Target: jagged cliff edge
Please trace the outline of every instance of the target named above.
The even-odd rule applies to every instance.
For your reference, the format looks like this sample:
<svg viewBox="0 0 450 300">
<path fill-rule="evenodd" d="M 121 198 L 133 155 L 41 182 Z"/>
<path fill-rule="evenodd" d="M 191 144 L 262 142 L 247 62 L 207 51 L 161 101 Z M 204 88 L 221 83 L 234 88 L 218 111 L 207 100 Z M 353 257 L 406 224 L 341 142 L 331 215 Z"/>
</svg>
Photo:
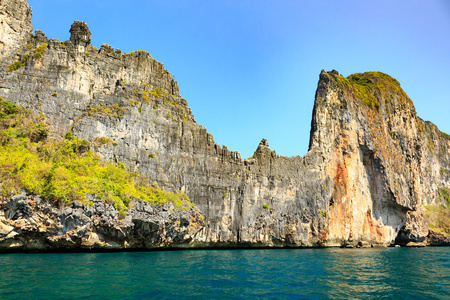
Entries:
<svg viewBox="0 0 450 300">
<path fill-rule="evenodd" d="M 127 248 L 239 246 L 248 247 L 273 246 L 309 247 L 318 246 L 370 246 L 400 244 L 448 243 L 448 239 L 437 234 L 430 235 L 425 219 L 425 204 L 446 203 L 439 191 L 450 189 L 450 139 L 433 125 L 418 118 L 413 105 L 396 80 L 385 74 L 376 72 L 357 74 L 345 78 L 336 72 L 321 72 L 315 99 L 309 151 L 304 157 L 284 157 L 269 149 L 267 141 L 263 139 L 252 158 L 242 159 L 239 153 L 214 143 L 213 136 L 196 122 L 186 101 L 180 97 L 177 83 L 165 67 L 143 51 L 126 54 L 105 44 L 98 50 L 90 44 L 90 32 L 85 23 L 75 22 L 70 29 L 71 40 L 63 42 L 47 38 L 41 31 L 31 34 L 31 11 L 25 0 L 7 0 L 0 3 L 0 81 L 0 97 L 44 114 L 52 128 L 52 137 L 58 139 L 71 131 L 78 137 L 91 142 L 103 136 L 113 142 L 95 148 L 105 161 L 123 162 L 127 168 L 146 176 L 166 190 L 186 192 L 197 208 L 186 212 L 170 207 L 153 206 L 137 199 L 125 219 L 121 220 L 111 205 L 92 197 L 93 206 L 77 202 L 73 207 L 60 208 L 36 195 L 25 193 L 4 199 L 0 206 L 0 249 L 43 250 L 69 248 Z"/>
</svg>

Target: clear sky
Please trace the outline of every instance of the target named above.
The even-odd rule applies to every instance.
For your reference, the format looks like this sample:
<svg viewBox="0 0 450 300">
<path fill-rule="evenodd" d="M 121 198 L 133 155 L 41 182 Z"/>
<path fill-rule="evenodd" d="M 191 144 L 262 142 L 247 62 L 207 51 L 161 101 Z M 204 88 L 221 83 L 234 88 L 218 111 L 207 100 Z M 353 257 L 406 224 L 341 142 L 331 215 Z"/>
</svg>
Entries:
<svg viewBox="0 0 450 300">
<path fill-rule="evenodd" d="M 436 124 L 442 131 L 450 133 L 450 0 L 329 1 L 275 0 L 157 0 L 94 0 L 27 0 L 33 9 L 33 28 L 44 31 L 49 38 L 70 39 L 69 29 L 74 20 L 86 21 L 92 33 L 92 44 L 97 47 L 106 43 L 125 52 L 145 50 L 165 65 L 166 69 L 174 75 L 179 84 L 181 96 L 187 100 L 197 121 L 213 134 L 216 142 L 239 151 L 244 158 L 251 156 L 262 138 L 268 139 L 270 148 L 285 156 L 304 155 L 307 151 L 314 97 L 320 71 L 336 69 L 345 76 L 358 72 L 379 71 L 387 73 L 397 79 L 415 104 L 419 116 Z"/>
</svg>

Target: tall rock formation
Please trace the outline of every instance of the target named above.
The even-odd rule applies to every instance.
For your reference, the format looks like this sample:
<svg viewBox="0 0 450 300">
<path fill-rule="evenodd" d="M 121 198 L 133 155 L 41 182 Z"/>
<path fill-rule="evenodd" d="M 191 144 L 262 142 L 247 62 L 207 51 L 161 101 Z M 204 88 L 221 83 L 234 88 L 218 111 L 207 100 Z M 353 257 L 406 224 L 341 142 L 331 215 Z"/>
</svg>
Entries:
<svg viewBox="0 0 450 300">
<path fill-rule="evenodd" d="M 329 202 L 327 239 L 329 243 L 338 243 L 343 240 L 352 241 L 365 240 L 383 242 L 397 240 L 398 244 L 410 241 L 420 242 L 424 240 L 428 232 L 424 219 L 424 205 L 439 202 L 438 192 L 439 188 L 449 189 L 449 179 L 447 174 L 450 164 L 449 148 L 450 140 L 448 135 L 439 131 L 435 126 L 418 118 L 413 104 L 395 79 L 383 73 L 373 72 L 351 75 L 347 79 L 335 72 L 321 72 L 313 115 L 310 145 L 310 149 L 318 149 L 326 157 L 323 171 L 332 181 L 332 194 Z"/>
<path fill-rule="evenodd" d="M 70 40 L 73 45 L 79 45 L 85 47 L 89 45 L 91 41 L 91 33 L 86 23 L 85 22 L 75 21 L 72 25 L 69 31 L 71 35 Z"/>
<path fill-rule="evenodd" d="M 180 97 L 177 83 L 169 72 L 149 54 L 141 51 L 126 54 L 104 43 L 99 50 L 90 44 L 90 32 L 85 23 L 76 21 L 72 26 L 70 41 L 49 40 L 40 30 L 31 36 L 31 11 L 24 0 L 3 0 L 1 6 L 0 41 L 2 57 L 0 61 L 0 98 L 31 108 L 34 112 L 44 114 L 52 128 L 52 138 L 62 138 L 70 130 L 79 138 L 89 141 L 104 161 L 123 162 L 128 169 L 146 176 L 166 190 L 185 192 L 198 208 L 187 215 L 182 212 L 167 213 L 173 209 L 148 208 L 136 199 L 137 207 L 122 221 L 100 205 L 93 211 L 82 205 L 66 211 L 57 208 L 40 221 L 50 218 L 56 227 L 47 231 L 40 225 L 21 226 L 52 206 L 31 195 L 4 199 L 0 207 L 0 244 L 5 248 L 17 247 L 21 249 L 72 247 L 101 247 L 124 248 L 225 246 L 230 247 L 384 245 L 425 241 L 428 231 L 424 217 L 424 205 L 443 202 L 438 190 L 450 188 L 450 139 L 432 124 L 417 117 L 413 105 L 396 80 L 383 73 L 373 72 L 343 77 L 336 72 L 321 72 L 313 111 L 309 152 L 303 157 L 286 157 L 277 155 L 263 138 L 252 158 L 242 159 L 239 153 L 215 143 L 211 134 L 196 122 L 185 99 Z M 112 143 L 97 143 L 103 137 L 110 139 Z M 66 226 L 66 219 L 76 220 Z"/>
</svg>

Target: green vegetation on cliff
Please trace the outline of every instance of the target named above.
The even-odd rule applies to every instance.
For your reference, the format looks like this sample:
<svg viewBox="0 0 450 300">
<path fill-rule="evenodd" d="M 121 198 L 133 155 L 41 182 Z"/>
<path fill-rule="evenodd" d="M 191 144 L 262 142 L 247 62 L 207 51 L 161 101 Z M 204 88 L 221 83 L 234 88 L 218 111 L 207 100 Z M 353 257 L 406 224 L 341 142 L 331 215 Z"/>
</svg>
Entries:
<svg viewBox="0 0 450 300">
<path fill-rule="evenodd" d="M 66 139 L 61 141 L 47 140 L 48 129 L 44 122 L 44 117 L 34 115 L 28 109 L 0 100 L 0 191 L 2 196 L 6 197 L 19 192 L 24 189 L 35 194 L 39 194 L 45 198 L 61 204 L 71 204 L 76 200 L 85 202 L 88 194 L 95 195 L 99 198 L 113 204 L 123 216 L 131 203 L 131 196 L 155 204 L 171 202 L 176 206 L 182 208 L 190 206 L 189 200 L 185 194 L 181 193 L 174 194 L 149 184 L 148 179 L 135 173 L 127 172 L 123 164 L 104 164 L 100 161 L 99 156 L 92 151 L 88 142 L 75 138 L 72 133 L 66 134 Z"/>
<path fill-rule="evenodd" d="M 7 71 L 8 72 L 16 71 L 17 70 L 22 67 L 26 65 L 30 57 L 29 54 L 25 54 L 20 60 L 16 61 L 8 66 Z"/>
<path fill-rule="evenodd" d="M 406 93 L 402 89 L 399 82 L 394 78 L 387 74 L 380 72 L 366 72 L 364 73 L 356 73 L 349 76 L 346 78 L 353 84 L 354 84 L 366 87 L 366 89 L 381 91 L 386 91 L 388 87 L 397 93 L 401 94 L 406 97 L 407 97 Z"/>
<path fill-rule="evenodd" d="M 95 114 L 103 115 L 104 116 L 115 117 L 123 116 L 125 108 L 116 104 L 111 106 L 103 105 L 99 104 L 97 105 L 89 105 L 85 107 L 84 111 L 88 114 L 90 115 Z"/>
<path fill-rule="evenodd" d="M 49 46 L 45 43 L 42 43 L 41 45 L 31 51 L 35 52 L 34 53 L 34 57 L 37 59 L 42 58 L 43 54 L 44 54 L 48 47 Z"/>
<path fill-rule="evenodd" d="M 46 50 L 48 46 L 46 43 L 44 43 L 32 50 L 31 49 L 31 44 L 25 46 L 21 46 L 26 50 L 27 53 L 22 56 L 21 59 L 16 61 L 8 66 L 7 71 L 8 72 L 12 72 L 17 70 L 26 65 L 30 59 L 30 54 L 33 54 L 34 58 L 37 59 L 42 58 L 42 57 Z"/>
<path fill-rule="evenodd" d="M 450 235 L 450 191 L 447 189 L 442 187 L 438 189 L 438 198 L 443 204 L 437 204 L 429 205 L 425 206 L 426 210 L 425 216 L 427 220 L 427 224 L 430 229 L 436 232 L 441 233 L 446 235 Z"/>
<path fill-rule="evenodd" d="M 346 78 L 334 71 L 330 73 L 323 72 L 329 77 L 333 77 L 336 81 L 347 89 L 353 89 L 356 95 L 368 106 L 374 108 L 379 109 L 380 105 L 378 98 L 380 95 L 388 90 L 392 91 L 407 99 L 410 99 L 408 97 L 401 87 L 399 82 L 394 78 L 387 74 L 380 72 L 369 72 L 352 74 Z"/>
<path fill-rule="evenodd" d="M 372 76 L 368 73 L 357 73 L 349 76 L 348 79 L 353 86 L 357 94 L 362 100 L 366 105 L 379 109 L 380 103 L 375 97 L 372 92 L 375 87 Z M 384 86 L 380 85 L 380 88 L 384 88 Z"/>
<path fill-rule="evenodd" d="M 450 207 L 450 193 L 448 189 L 444 188 L 440 188 L 439 187 L 438 192 L 439 199 L 444 200 L 445 200 L 447 207 Z"/>
</svg>

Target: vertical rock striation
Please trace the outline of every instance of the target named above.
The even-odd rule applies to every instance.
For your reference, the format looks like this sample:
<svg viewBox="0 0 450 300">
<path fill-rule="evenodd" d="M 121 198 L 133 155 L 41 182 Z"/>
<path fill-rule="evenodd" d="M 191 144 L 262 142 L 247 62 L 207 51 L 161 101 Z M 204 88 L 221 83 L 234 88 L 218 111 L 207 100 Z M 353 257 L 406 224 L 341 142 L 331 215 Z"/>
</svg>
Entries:
<svg viewBox="0 0 450 300">
<path fill-rule="evenodd" d="M 385 74 L 377 72 L 355 74 L 345 78 L 336 72 L 321 72 L 315 98 L 309 150 L 304 157 L 284 157 L 269 148 L 267 140 L 263 139 L 251 158 L 243 159 L 238 152 L 215 143 L 212 135 L 197 123 L 185 99 L 180 97 L 177 83 L 169 72 L 149 54 L 141 51 L 126 54 L 103 43 L 100 50 L 89 44 L 91 33 L 85 23 L 76 21 L 70 29 L 71 39 L 65 42 L 49 39 L 40 31 L 31 36 L 31 11 L 25 1 L 7 0 L 0 6 L 1 25 L 0 96 L 7 101 L 27 106 L 37 113 L 44 114 L 52 128 L 52 138 L 61 138 L 69 131 L 90 143 L 106 162 L 123 162 L 128 169 L 145 175 L 165 190 L 186 192 L 198 209 L 187 214 L 180 212 L 170 219 L 162 209 L 152 209 L 153 215 L 162 213 L 161 229 L 155 234 L 154 225 L 144 225 L 138 212 L 132 212 L 124 224 L 113 218 L 100 224 L 102 241 L 95 244 L 99 247 L 132 248 L 202 246 L 252 247 L 265 246 L 342 246 L 402 244 L 425 241 L 428 231 L 424 217 L 425 205 L 442 202 L 438 190 L 450 188 L 450 138 L 433 125 L 418 118 L 413 105 L 396 80 Z M 43 242 L 69 232 L 53 230 L 32 235 L 45 249 L 63 247 L 89 247 L 89 237 L 100 234 L 95 218 L 102 218 L 102 209 L 86 214 L 89 209 L 80 207 L 77 217 L 85 221 L 73 225 L 66 244 Z M 12 199 L 5 199 L 0 208 L 0 244 L 32 249 L 34 244 L 20 239 L 19 219 L 26 223 L 33 214 L 10 215 Z M 38 213 L 50 204 L 35 205 L 30 194 L 25 206 Z M 56 224 L 61 224 L 61 209 L 55 208 L 54 214 L 44 214 Z M 108 228 L 122 228 L 123 235 L 118 241 L 117 232 Z M 184 225 L 171 227 L 172 223 L 181 220 Z"/>
<path fill-rule="evenodd" d="M 7 56 L 26 40 L 28 40 L 31 34 L 32 26 L 31 21 L 32 13 L 31 9 L 28 5 L 26 0 L 8 1 L 10 0 L 2 0 L 0 3 L 0 57 Z"/>
<path fill-rule="evenodd" d="M 390 242 L 407 243 L 408 241 L 421 242 L 425 240 L 428 230 L 424 221 L 424 205 L 439 202 L 438 192 L 439 188 L 449 188 L 449 178 L 439 170 L 448 170 L 450 162 L 449 149 L 450 138 L 429 123 L 418 118 L 413 104 L 394 78 L 379 72 L 371 72 L 343 77 L 336 72 L 321 72 L 313 115 L 310 145 L 310 149 L 319 148 L 326 158 L 324 173 L 331 177 L 333 183 L 329 209 L 329 228 L 327 237 L 329 244 L 338 243 L 344 239 L 351 243 L 363 240 L 374 242 Z"/>
</svg>

